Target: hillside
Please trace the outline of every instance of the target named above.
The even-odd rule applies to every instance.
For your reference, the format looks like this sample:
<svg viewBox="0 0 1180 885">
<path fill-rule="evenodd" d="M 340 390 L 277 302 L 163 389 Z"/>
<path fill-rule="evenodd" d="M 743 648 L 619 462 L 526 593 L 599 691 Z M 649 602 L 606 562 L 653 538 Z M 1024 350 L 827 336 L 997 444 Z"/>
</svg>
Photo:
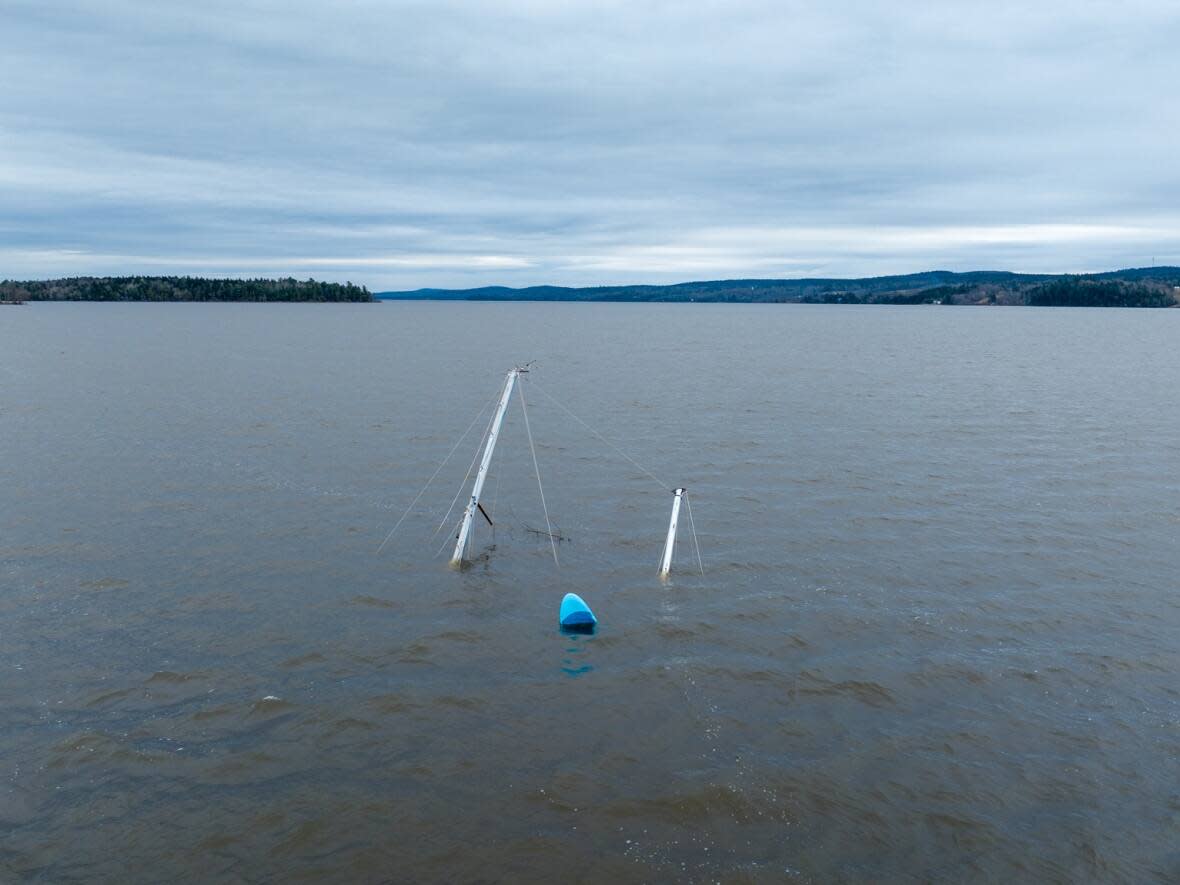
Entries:
<svg viewBox="0 0 1180 885">
<path fill-rule="evenodd" d="M 688 302 L 755 303 L 819 303 L 1060 305 L 1174 307 L 1180 292 L 1180 266 L 1131 269 L 1086 275 L 1023 274 L 1000 271 L 947 272 L 941 271 L 856 279 L 823 278 L 811 279 L 751 279 L 691 282 L 671 285 L 641 285 L 573 288 L 553 286 L 514 288 L 495 286 L 460 290 L 434 289 L 376 293 L 379 299 L 396 300 Z"/>
</svg>

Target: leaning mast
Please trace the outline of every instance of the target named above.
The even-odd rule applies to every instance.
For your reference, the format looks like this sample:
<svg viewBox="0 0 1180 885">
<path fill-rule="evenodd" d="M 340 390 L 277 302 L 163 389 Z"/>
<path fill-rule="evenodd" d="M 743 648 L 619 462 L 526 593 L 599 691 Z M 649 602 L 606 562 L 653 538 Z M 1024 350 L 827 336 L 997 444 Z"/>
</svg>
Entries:
<svg viewBox="0 0 1180 885">
<path fill-rule="evenodd" d="M 492 458 L 493 452 L 503 420 L 516 380 L 521 372 L 527 372 L 525 368 L 517 367 L 508 372 L 501 398 L 491 425 L 481 461 L 472 490 L 471 496 L 464 513 L 451 561 L 452 565 L 457 566 L 462 563 L 469 543 L 473 520 L 477 510 L 491 523 L 490 519 L 479 503 L 480 497 Z"/>
</svg>

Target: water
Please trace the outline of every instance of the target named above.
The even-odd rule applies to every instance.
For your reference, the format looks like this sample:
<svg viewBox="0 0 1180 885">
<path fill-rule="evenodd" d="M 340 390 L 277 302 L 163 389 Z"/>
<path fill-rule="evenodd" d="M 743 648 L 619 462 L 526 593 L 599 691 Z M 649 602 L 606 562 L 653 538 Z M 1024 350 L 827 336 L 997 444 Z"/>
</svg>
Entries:
<svg viewBox="0 0 1180 885">
<path fill-rule="evenodd" d="M 552 882 L 1169 881 L 1180 876 L 1179 544 L 1180 311 L 773 306 L 501 304 L 261 305 L 31 305 L 0 314 L 0 764 L 0 879 L 19 882 Z M 497 528 L 477 527 L 477 562 L 459 574 L 446 566 L 446 532 L 431 536 L 474 454 L 481 422 L 380 555 L 376 547 L 514 363 L 538 360 L 524 388 L 563 567 L 552 563 L 520 410 L 514 401 L 486 492 Z M 691 543 L 682 544 L 669 585 L 654 577 L 674 485 L 688 485 L 706 571 L 694 574 Z M 562 636 L 555 627 L 559 598 L 570 589 L 586 597 L 602 621 L 596 636 Z M 591 423 L 661 481 L 621 458 L 560 410 L 546 393 Z"/>
</svg>

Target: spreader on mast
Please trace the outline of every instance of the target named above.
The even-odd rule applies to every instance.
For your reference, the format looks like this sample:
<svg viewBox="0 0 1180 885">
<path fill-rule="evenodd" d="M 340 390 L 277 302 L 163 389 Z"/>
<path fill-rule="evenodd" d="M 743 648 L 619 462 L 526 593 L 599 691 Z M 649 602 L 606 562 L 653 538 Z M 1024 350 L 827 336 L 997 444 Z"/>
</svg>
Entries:
<svg viewBox="0 0 1180 885">
<path fill-rule="evenodd" d="M 477 510 L 491 523 L 490 519 L 479 504 L 479 500 L 492 458 L 493 452 L 515 382 L 521 372 L 527 372 L 527 368 L 517 367 L 507 373 L 504 389 L 490 427 L 488 436 L 469 502 L 464 513 L 451 561 L 451 565 L 460 565 L 463 561 L 469 541 L 473 521 Z"/>
</svg>

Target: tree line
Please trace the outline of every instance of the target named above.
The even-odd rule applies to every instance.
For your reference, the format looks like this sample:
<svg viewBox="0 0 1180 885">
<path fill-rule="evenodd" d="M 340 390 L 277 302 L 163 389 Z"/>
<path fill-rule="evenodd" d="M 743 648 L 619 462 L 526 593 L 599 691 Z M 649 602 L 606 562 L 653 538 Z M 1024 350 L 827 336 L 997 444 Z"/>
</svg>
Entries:
<svg viewBox="0 0 1180 885">
<path fill-rule="evenodd" d="M 1068 276 L 1036 287 L 1027 293 L 1026 303 L 1035 306 L 1169 307 L 1176 305 L 1175 293 L 1164 286 L 1117 280 L 1097 280 L 1076 276 Z"/>
<path fill-rule="evenodd" d="M 40 281 L 0 281 L 0 300 L 21 301 L 117 301 L 188 302 L 369 302 L 374 300 L 368 289 L 348 282 L 343 284 L 289 278 L 273 279 L 233 279 L 180 276 L 127 276 L 123 277 L 78 277 Z"/>
<path fill-rule="evenodd" d="M 1179 289 L 1167 282 L 1100 279 L 1083 276 L 1067 275 L 1049 281 L 1032 284 L 1021 281 L 992 282 L 975 285 L 943 285 L 906 292 L 862 294 L 846 291 L 835 291 L 807 294 L 800 299 L 803 303 L 912 305 L 921 304 L 997 304 L 1041 306 L 1165 308 L 1177 306 Z"/>
</svg>

